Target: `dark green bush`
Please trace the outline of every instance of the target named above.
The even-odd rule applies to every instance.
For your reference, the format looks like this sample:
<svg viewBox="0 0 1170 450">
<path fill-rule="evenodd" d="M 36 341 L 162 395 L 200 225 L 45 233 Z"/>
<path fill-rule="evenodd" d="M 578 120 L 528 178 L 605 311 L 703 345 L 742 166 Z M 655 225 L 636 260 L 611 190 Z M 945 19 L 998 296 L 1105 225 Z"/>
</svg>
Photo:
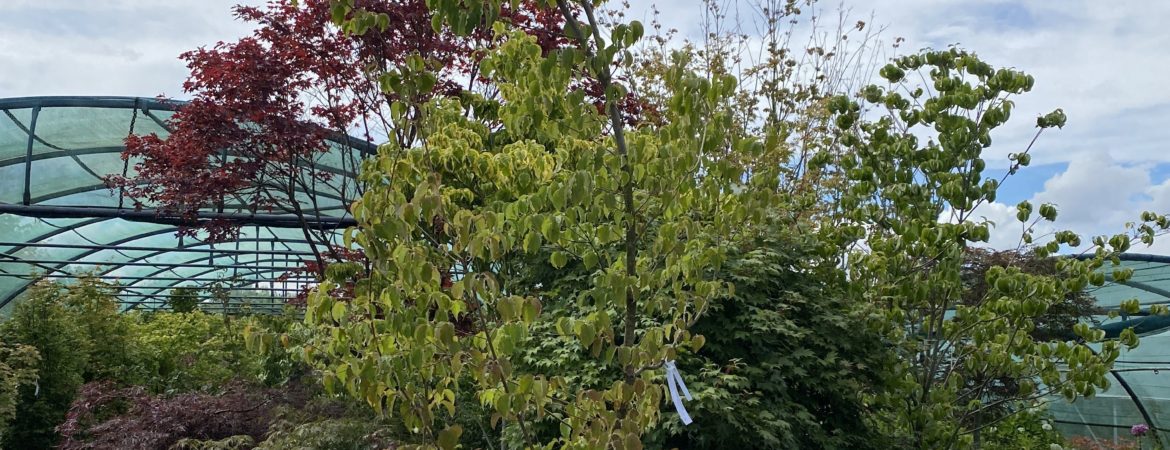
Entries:
<svg viewBox="0 0 1170 450">
<path fill-rule="evenodd" d="M 41 357 L 36 367 L 37 383 L 19 386 L 16 413 L 1 444 L 6 449 L 16 450 L 45 449 L 52 448 L 59 440 L 54 428 L 65 419 L 65 414 L 79 387 L 84 383 L 87 370 L 92 373 L 90 355 L 95 346 L 87 332 L 87 327 L 78 320 L 79 315 L 62 300 L 62 290 L 58 284 L 40 283 L 33 286 L 14 308 L 12 316 L 0 324 L 0 341 L 10 344 L 22 344 L 35 348 Z M 109 367 L 100 363 L 98 367 Z"/>
<path fill-rule="evenodd" d="M 819 269 L 811 262 L 817 259 L 811 243 L 777 233 L 760 238 L 729 260 L 725 274 L 736 284 L 736 296 L 713 304 L 708 314 L 698 321 L 692 331 L 706 336 L 706 345 L 697 353 L 682 354 L 678 364 L 686 382 L 696 399 L 686 405 L 695 422 L 684 428 L 668 403 L 664 446 L 691 449 L 748 448 L 794 449 L 799 448 L 886 448 L 878 431 L 869 426 L 865 396 L 882 383 L 881 371 L 890 354 L 876 335 L 867 331 L 865 311 L 843 295 L 844 281 L 833 267 Z"/>
</svg>

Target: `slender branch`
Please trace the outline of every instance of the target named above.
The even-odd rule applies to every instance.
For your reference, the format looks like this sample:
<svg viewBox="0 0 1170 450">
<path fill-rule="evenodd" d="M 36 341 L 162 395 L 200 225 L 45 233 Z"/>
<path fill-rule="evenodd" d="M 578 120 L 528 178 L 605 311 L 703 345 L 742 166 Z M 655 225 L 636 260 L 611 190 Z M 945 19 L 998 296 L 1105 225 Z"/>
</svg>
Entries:
<svg viewBox="0 0 1170 450">
<path fill-rule="evenodd" d="M 598 65 L 596 75 L 603 91 L 608 115 L 610 120 L 617 153 L 621 160 L 621 171 L 627 175 L 627 180 L 622 187 L 622 193 L 626 233 L 625 240 L 626 274 L 631 277 L 637 277 L 637 262 L 638 250 L 637 246 L 636 213 L 636 206 L 633 193 L 634 175 L 632 166 L 628 156 L 628 147 L 625 139 L 623 115 L 614 99 L 609 98 L 612 76 L 609 63 Z M 634 347 L 637 304 L 637 290 L 629 286 L 626 294 L 623 339 L 622 346 Z M 592 59 L 595 55 L 589 44 L 589 39 L 581 29 L 566 0 L 558 0 L 557 5 L 569 29 L 582 51 L 587 55 L 587 59 Z M 603 43 L 592 5 L 589 1 L 582 1 L 580 5 L 589 21 L 594 42 L 599 48 Z M 633 364 L 628 364 L 624 369 L 626 383 L 633 384 L 637 374 Z"/>
</svg>

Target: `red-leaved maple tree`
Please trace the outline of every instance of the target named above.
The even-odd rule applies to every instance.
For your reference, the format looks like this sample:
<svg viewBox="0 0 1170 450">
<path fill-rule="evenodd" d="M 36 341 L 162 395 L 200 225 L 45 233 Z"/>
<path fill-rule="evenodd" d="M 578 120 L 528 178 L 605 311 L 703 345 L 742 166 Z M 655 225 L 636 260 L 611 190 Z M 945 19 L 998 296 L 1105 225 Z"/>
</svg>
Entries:
<svg viewBox="0 0 1170 450">
<path fill-rule="evenodd" d="M 345 259 L 330 243 L 333 231 L 314 226 L 311 219 L 327 210 L 344 212 L 362 191 L 354 176 L 364 155 L 361 151 L 341 151 L 346 147 L 372 148 L 370 143 L 385 139 L 404 147 L 414 146 L 415 130 L 390 120 L 391 103 L 405 104 L 407 116 L 418 113 L 411 108 L 434 96 L 456 96 L 483 80 L 478 75 L 479 49 L 492 39 L 489 27 L 480 27 L 467 37 L 446 30 L 435 32 L 425 0 L 357 0 L 356 8 L 385 15 L 387 22 L 360 35 L 346 34 L 334 24 L 329 0 L 277 0 L 263 7 L 235 7 L 236 18 L 257 25 L 254 33 L 235 42 L 217 44 L 181 54 L 192 73 L 182 88 L 193 97 L 170 118 L 170 136 L 129 136 L 123 158 L 136 161 L 134 176 L 109 178 L 111 186 L 123 189 L 139 208 L 150 206 L 165 214 L 193 220 L 200 211 L 291 214 L 301 219 L 301 228 L 316 257 L 318 271 L 328 261 Z M 501 11 L 503 19 L 535 36 L 546 51 L 566 45 L 559 15 L 521 3 L 521 8 Z M 382 88 L 387 76 L 413 59 L 438 69 L 430 89 L 405 100 Z M 179 231 L 190 236 L 205 230 L 213 242 L 237 237 L 239 223 L 214 219 Z"/>
</svg>

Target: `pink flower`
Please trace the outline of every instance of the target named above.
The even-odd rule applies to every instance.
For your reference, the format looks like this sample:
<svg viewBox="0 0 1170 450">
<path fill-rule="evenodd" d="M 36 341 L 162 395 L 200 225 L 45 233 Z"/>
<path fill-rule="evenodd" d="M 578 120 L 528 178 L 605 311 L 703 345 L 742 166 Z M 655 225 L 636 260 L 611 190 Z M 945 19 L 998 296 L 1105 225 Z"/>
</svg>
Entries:
<svg viewBox="0 0 1170 450">
<path fill-rule="evenodd" d="M 1130 431 L 1132 435 L 1140 437 L 1146 435 L 1150 428 L 1145 424 L 1137 424 L 1132 426 Z"/>
</svg>

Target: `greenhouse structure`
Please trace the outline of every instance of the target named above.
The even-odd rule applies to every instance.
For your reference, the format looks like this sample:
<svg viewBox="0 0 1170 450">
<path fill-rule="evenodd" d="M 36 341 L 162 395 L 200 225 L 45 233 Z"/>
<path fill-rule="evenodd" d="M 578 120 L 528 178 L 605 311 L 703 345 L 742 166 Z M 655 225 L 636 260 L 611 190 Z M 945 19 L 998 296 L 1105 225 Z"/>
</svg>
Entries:
<svg viewBox="0 0 1170 450">
<path fill-rule="evenodd" d="M 85 275 L 120 285 L 118 294 L 123 310 L 160 308 L 172 289 L 185 286 L 202 288 L 227 281 L 230 303 L 202 297 L 207 309 L 237 307 L 279 309 L 289 297 L 311 285 L 312 278 L 298 271 L 313 255 L 302 233 L 300 218 L 282 211 L 256 211 L 239 204 L 199 212 L 197 220 L 226 220 L 243 226 L 237 240 L 213 243 L 194 237 L 180 237 L 176 231 L 192 219 L 163 215 L 148 205 L 135 205 L 105 181 L 107 177 L 133 175 L 135 161 L 122 158 L 124 140 L 131 134 L 168 134 L 168 119 L 183 103 L 156 99 L 121 97 L 41 97 L 0 99 L 0 236 L 0 315 L 7 315 L 23 292 L 40 279 L 72 280 Z M 1131 425 L 1145 423 L 1160 432 L 1170 433 L 1170 332 L 1170 318 L 1141 315 L 1110 319 L 1101 315 L 1099 325 L 1111 334 L 1133 325 L 1143 338 L 1140 347 L 1123 353 L 1113 370 L 1110 388 L 1094 397 L 1069 403 L 1054 397 L 1048 404 L 1062 432 L 1105 439 L 1128 435 Z M 315 191 L 298 193 L 309 226 L 338 233 L 356 222 L 347 213 L 347 205 L 358 195 L 353 181 L 362 157 L 376 150 L 363 139 L 337 136 L 329 143 L 335 151 L 322 155 L 314 165 L 337 175 L 332 182 L 321 183 Z M 1117 310 L 1123 301 L 1137 297 L 1144 305 L 1170 303 L 1170 257 L 1133 254 L 1123 256 L 1123 266 L 1134 269 L 1134 277 L 1124 283 L 1111 282 L 1090 292 L 1103 310 Z"/>
<path fill-rule="evenodd" d="M 129 135 L 168 134 L 167 120 L 182 103 L 143 98 L 95 97 L 39 97 L 0 100 L 0 177 L 0 309 L 0 315 L 10 311 L 14 301 L 38 278 L 69 279 L 84 275 L 122 285 L 119 295 L 126 309 L 159 307 L 171 289 L 184 286 L 205 287 L 214 282 L 231 291 L 233 301 L 256 307 L 279 307 L 288 296 L 304 287 L 306 280 L 295 272 L 312 254 L 302 232 L 300 218 L 285 212 L 249 210 L 245 205 L 225 205 L 224 209 L 200 211 L 197 220 L 225 220 L 241 225 L 238 240 L 211 244 L 198 238 L 177 238 L 177 228 L 191 221 L 158 213 L 148 205 L 133 205 L 121 190 L 110 188 L 105 178 L 112 175 L 133 176 L 135 161 L 122 158 L 124 140 Z M 375 149 L 364 140 L 343 136 L 330 143 L 335 150 L 312 162 L 321 170 L 337 174 L 330 182 L 317 183 L 315 192 L 298 192 L 309 227 L 336 230 L 355 223 L 345 212 L 355 195 L 353 178 L 362 155 Z"/>
<path fill-rule="evenodd" d="M 1121 316 L 1111 319 L 1104 315 L 1096 319 L 1108 335 L 1115 335 L 1130 326 L 1141 336 L 1141 345 L 1129 351 L 1123 350 L 1111 372 L 1110 387 L 1093 398 L 1081 399 L 1071 403 L 1055 398 L 1049 404 L 1057 422 L 1057 427 L 1067 435 L 1081 435 L 1109 439 L 1130 435 L 1131 426 L 1138 424 L 1147 424 L 1163 435 L 1170 431 L 1170 318 L 1153 315 Z M 1170 303 L 1170 257 L 1158 255 L 1127 254 L 1122 257 L 1120 268 L 1133 269 L 1133 277 L 1123 284 L 1110 281 L 1101 287 L 1088 289 L 1103 311 L 1118 311 L 1123 301 L 1137 298 L 1144 305 Z"/>
</svg>

